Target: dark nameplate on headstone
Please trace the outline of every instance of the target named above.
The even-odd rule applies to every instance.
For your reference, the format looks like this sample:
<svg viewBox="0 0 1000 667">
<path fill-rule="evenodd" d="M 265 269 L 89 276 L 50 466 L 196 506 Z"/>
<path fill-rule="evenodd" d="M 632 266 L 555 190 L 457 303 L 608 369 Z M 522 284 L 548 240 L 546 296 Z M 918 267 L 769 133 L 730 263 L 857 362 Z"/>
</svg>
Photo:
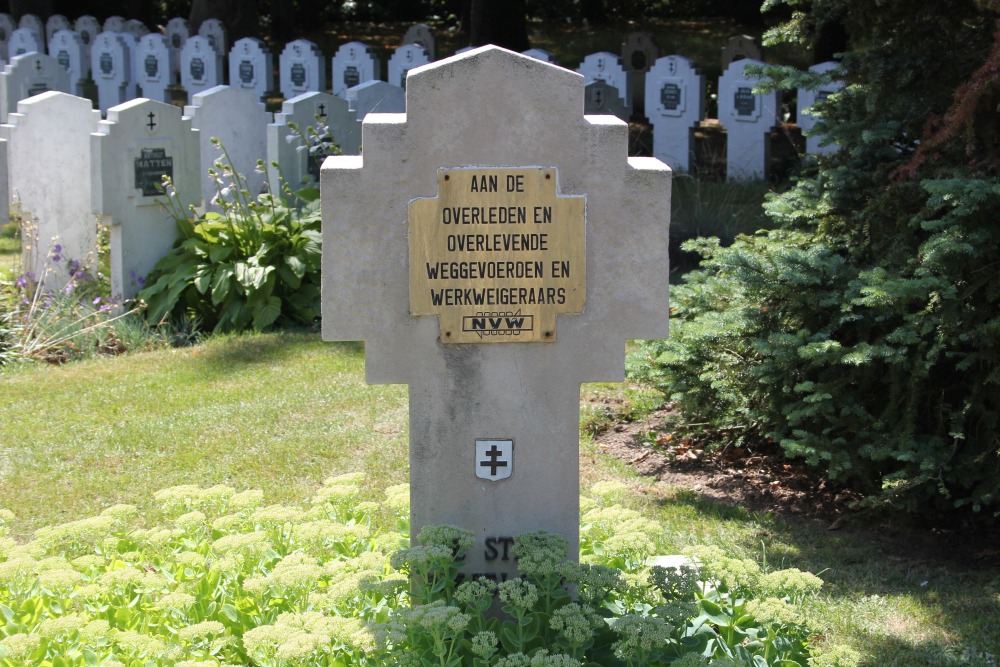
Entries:
<svg viewBox="0 0 1000 667">
<path fill-rule="evenodd" d="M 306 77 L 306 69 L 302 63 L 296 63 L 292 65 L 290 74 L 292 82 L 296 87 L 301 86 L 305 83 Z"/>
<path fill-rule="evenodd" d="M 99 61 L 99 65 L 101 72 L 105 75 L 110 75 L 113 69 L 113 58 L 111 54 L 107 52 L 103 52 L 100 56 Z"/>
<path fill-rule="evenodd" d="M 173 48 L 178 49 L 181 47 L 181 35 L 175 32 L 171 36 L 171 44 Z"/>
<path fill-rule="evenodd" d="M 679 107 L 681 100 L 681 90 L 680 86 L 674 83 L 665 83 L 661 89 L 661 104 L 664 109 L 670 111 L 674 111 Z"/>
<path fill-rule="evenodd" d="M 147 149 L 143 148 L 140 157 L 135 158 L 135 188 L 142 190 L 142 197 L 157 196 L 164 194 L 162 180 L 164 175 L 173 178 L 173 157 L 166 155 L 165 149 L 161 148 Z"/>
<path fill-rule="evenodd" d="M 199 81 L 203 79 L 205 75 L 205 66 L 204 61 L 200 58 L 193 58 L 190 63 L 190 74 L 194 80 Z"/>
<path fill-rule="evenodd" d="M 148 54 L 144 62 L 145 71 L 148 77 L 152 78 L 157 76 L 158 72 L 158 59 L 152 54 Z"/>
<path fill-rule="evenodd" d="M 68 71 L 70 68 L 70 57 L 69 53 L 65 50 L 60 50 L 57 55 L 57 61 L 62 67 Z"/>
<path fill-rule="evenodd" d="M 51 89 L 44 83 L 37 83 L 28 89 L 28 95 L 29 97 L 37 95 L 48 91 Z"/>
<path fill-rule="evenodd" d="M 828 90 L 819 90 L 816 94 L 814 103 L 825 103 L 828 99 L 830 95 L 834 93 L 834 91 Z"/>
<path fill-rule="evenodd" d="M 734 95 L 734 105 L 737 115 L 742 116 L 753 116 L 756 106 L 756 99 L 750 87 L 739 87 Z"/>
<path fill-rule="evenodd" d="M 351 65 L 345 68 L 343 78 L 345 86 L 349 88 L 358 85 L 360 82 L 360 74 L 356 66 Z"/>
<path fill-rule="evenodd" d="M 239 66 L 239 76 L 241 83 L 249 85 L 254 81 L 254 67 L 252 61 L 248 60 L 242 60 Z"/>
</svg>

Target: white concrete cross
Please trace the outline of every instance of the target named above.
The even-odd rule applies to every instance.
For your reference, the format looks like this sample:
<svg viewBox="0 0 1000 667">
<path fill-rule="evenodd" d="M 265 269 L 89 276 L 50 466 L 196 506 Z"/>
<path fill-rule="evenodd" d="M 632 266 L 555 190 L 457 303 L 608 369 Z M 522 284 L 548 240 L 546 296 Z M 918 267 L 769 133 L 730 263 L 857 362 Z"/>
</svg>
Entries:
<svg viewBox="0 0 1000 667">
<path fill-rule="evenodd" d="M 415 69 L 408 76 L 406 114 L 368 114 L 363 124 L 363 155 L 328 157 L 322 171 L 323 227 L 323 333 L 325 340 L 366 341 L 366 379 L 372 383 L 409 383 L 411 522 L 413 536 L 427 524 L 453 524 L 473 531 L 478 542 L 463 562 L 464 573 L 504 579 L 516 573 L 516 564 L 489 545 L 508 544 L 514 535 L 543 529 L 564 536 L 575 558 L 579 540 L 579 411 L 581 382 L 623 380 L 625 340 L 666 336 L 671 170 L 654 158 L 627 158 L 628 127 L 613 116 L 583 116 L 584 78 L 574 72 L 490 45 Z"/>
</svg>

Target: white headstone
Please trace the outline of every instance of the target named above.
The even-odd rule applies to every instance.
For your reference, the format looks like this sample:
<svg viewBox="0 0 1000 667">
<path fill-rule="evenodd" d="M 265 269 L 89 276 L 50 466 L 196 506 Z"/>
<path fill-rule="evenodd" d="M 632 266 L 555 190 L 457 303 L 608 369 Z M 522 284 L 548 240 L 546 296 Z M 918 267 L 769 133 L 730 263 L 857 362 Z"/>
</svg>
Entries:
<svg viewBox="0 0 1000 667">
<path fill-rule="evenodd" d="M 128 51 L 129 73 L 129 80 L 126 87 L 126 99 L 132 99 L 139 96 L 138 85 L 136 79 L 137 67 L 137 63 L 136 59 L 138 46 L 138 41 L 132 33 L 127 31 L 117 33 Z"/>
<path fill-rule="evenodd" d="M 134 297 L 159 259 L 169 252 L 177 236 L 176 224 L 162 209 L 166 196 L 163 192 L 161 180 L 164 174 L 172 176 L 178 197 L 177 205 L 184 210 L 200 202 L 200 166 L 198 136 L 176 106 L 145 99 L 136 99 L 109 109 L 106 120 L 99 123 L 98 133 L 91 135 L 94 179 L 93 212 L 102 216 L 111 229 L 110 257 L 111 289 L 113 299 L 126 299 Z"/>
<path fill-rule="evenodd" d="M 40 46 L 40 51 L 44 52 L 46 37 L 45 24 L 39 16 L 32 14 L 25 14 L 21 16 L 18 27 L 32 30 L 38 37 L 38 42 Z"/>
<path fill-rule="evenodd" d="M 69 75 L 56 59 L 43 53 L 27 53 L 13 58 L 0 75 L 0 123 L 6 122 L 7 115 L 16 111 L 18 102 L 33 96 L 49 91 L 69 92 Z"/>
<path fill-rule="evenodd" d="M 754 38 L 748 35 L 738 35 L 729 38 L 726 45 L 722 49 L 720 62 L 723 73 L 725 72 L 733 62 L 740 60 L 762 60 L 762 53 Z"/>
<path fill-rule="evenodd" d="M 653 155 L 667 164 L 674 170 L 687 172 L 690 168 L 693 145 L 691 131 L 705 116 L 705 80 L 691 60 L 679 55 L 671 55 L 658 59 L 646 76 L 645 83 L 645 111 L 653 127 Z"/>
<path fill-rule="evenodd" d="M 326 93 L 310 92 L 283 102 L 282 111 L 275 114 L 274 121 L 267 129 L 267 149 L 268 163 L 277 162 L 282 176 L 293 192 L 318 183 L 320 166 L 324 155 L 322 151 L 315 151 L 310 155 L 309 146 L 313 133 L 309 128 L 319 131 L 321 127 L 328 127 L 340 151 L 345 154 L 356 154 L 360 151 L 361 125 L 353 111 L 350 111 L 346 100 Z M 279 192 L 278 173 L 271 169 L 270 192 Z M 291 125 L 299 127 L 296 132 Z"/>
<path fill-rule="evenodd" d="M 92 77 L 97 87 L 99 108 L 105 112 L 112 107 L 121 104 L 129 99 L 132 64 L 131 56 L 127 43 L 121 34 L 113 32 L 102 32 L 94 38 L 91 48 L 91 63 Z"/>
<path fill-rule="evenodd" d="M 8 44 L 8 48 L 7 52 L 8 60 L 12 60 L 16 56 L 31 53 L 46 53 L 41 36 L 45 33 L 39 33 L 32 28 L 22 27 L 15 30 L 12 34 Z"/>
<path fill-rule="evenodd" d="M 435 43 L 435 39 L 429 26 L 425 24 L 415 24 L 409 28 L 404 35 L 402 45 L 415 44 L 422 46 L 430 59 L 433 60 L 436 52 Z"/>
<path fill-rule="evenodd" d="M 5 60 L 8 56 L 8 43 L 13 33 L 17 29 L 17 25 L 10 14 L 4 13 L 0 13 L 0 58 Z"/>
<path fill-rule="evenodd" d="M 286 45 L 279 58 L 279 83 L 283 98 L 288 100 L 307 92 L 320 92 L 325 90 L 326 73 L 325 68 L 325 61 L 318 47 L 308 40 L 300 39 L 291 42 Z"/>
<path fill-rule="evenodd" d="M 546 50 L 538 48 L 532 48 L 522 52 L 522 54 L 545 62 L 555 64 L 555 60 L 551 53 Z"/>
<path fill-rule="evenodd" d="M 230 86 L 251 91 L 261 100 L 270 92 L 274 90 L 273 63 L 273 58 L 269 50 L 261 40 L 251 37 L 247 37 L 236 41 L 229 55 L 229 76 Z"/>
<path fill-rule="evenodd" d="M 119 32 L 117 33 L 125 32 L 125 19 L 122 17 L 117 15 L 108 17 L 103 24 L 102 29 L 103 32 Z"/>
<path fill-rule="evenodd" d="M 576 71 L 585 76 L 586 82 L 597 81 L 603 81 L 617 89 L 625 105 L 630 108 L 631 96 L 627 74 L 622 64 L 620 57 L 608 52 L 598 52 L 586 56 Z"/>
<path fill-rule="evenodd" d="M 149 28 L 141 21 L 137 19 L 128 19 L 124 25 L 124 31 L 134 36 L 138 42 L 142 37 L 150 33 Z"/>
<path fill-rule="evenodd" d="M 72 30 L 73 28 L 68 19 L 64 16 L 60 14 L 54 14 L 48 18 L 45 24 L 45 32 L 46 40 L 49 44 L 59 30 Z"/>
<path fill-rule="evenodd" d="M 85 15 L 80 17 L 75 21 L 74 26 L 75 31 L 80 34 L 82 40 L 85 46 L 90 47 L 96 38 L 102 31 L 100 24 L 95 17 L 89 15 Z"/>
<path fill-rule="evenodd" d="M 613 115 L 627 122 L 629 119 L 630 113 L 619 93 L 618 89 L 602 80 L 595 80 L 587 83 L 585 87 L 585 98 L 584 113 L 598 115 L 608 114 Z"/>
<path fill-rule="evenodd" d="M 198 129 L 202 169 L 202 196 L 205 208 L 219 209 L 210 202 L 218 194 L 215 182 L 206 171 L 219 159 L 223 159 L 222 150 L 211 143 L 212 138 L 217 138 L 228 155 L 234 169 L 246 179 L 250 194 L 253 199 L 264 190 L 265 175 L 256 171 L 257 161 L 266 159 L 266 140 L 267 128 L 272 119 L 255 92 L 228 86 L 217 86 L 193 96 L 192 104 L 184 107 L 184 115 L 191 118 L 192 127 Z"/>
<path fill-rule="evenodd" d="M 451 524 L 474 532 L 476 543 L 462 561 L 463 574 L 505 579 L 516 574 L 515 558 L 498 555 L 519 533 L 544 530 L 566 538 L 571 559 L 579 556 L 579 394 L 581 382 L 624 379 L 623 349 L 626 339 L 667 336 L 668 230 L 670 211 L 670 169 L 653 158 L 627 158 L 628 126 L 614 117 L 582 115 L 584 80 L 575 73 L 489 45 L 421 68 L 409 75 L 407 114 L 371 115 L 364 121 L 364 155 L 328 157 L 322 171 L 323 223 L 323 337 L 327 340 L 365 340 L 367 382 L 409 383 L 411 536 L 430 524 Z"/>
<path fill-rule="evenodd" d="M 74 31 L 69 29 L 56 31 L 49 43 L 49 53 L 68 71 L 70 91 L 74 95 L 83 97 L 83 84 L 88 77 L 89 49 L 84 43 L 80 35 Z"/>
<path fill-rule="evenodd" d="M 727 131 L 727 180 L 749 180 L 763 178 L 767 175 L 770 149 L 770 131 L 778 121 L 777 114 L 780 109 L 780 97 L 777 91 L 764 94 L 754 94 L 753 89 L 761 83 L 760 79 L 747 76 L 743 70 L 749 64 L 764 65 L 759 61 L 742 59 L 733 62 L 719 79 L 718 92 L 719 120 Z"/>
<path fill-rule="evenodd" d="M 387 70 L 387 82 L 405 89 L 407 72 L 410 70 L 430 62 L 429 55 L 423 47 L 417 44 L 407 44 L 396 49 L 388 61 Z"/>
<path fill-rule="evenodd" d="M 821 154 L 837 152 L 838 147 L 835 143 L 824 143 L 825 137 L 812 131 L 817 121 L 816 116 L 809 111 L 816 103 L 825 101 L 830 95 L 835 93 L 843 88 L 843 81 L 835 80 L 817 89 L 799 88 L 797 94 L 798 112 L 797 123 L 804 133 L 806 142 L 806 152 L 810 154 Z M 827 74 L 835 70 L 840 66 L 835 62 L 830 61 L 814 65 L 809 68 L 810 72 L 818 74 Z"/>
<path fill-rule="evenodd" d="M 355 112 L 357 118 L 363 120 L 368 113 L 401 113 L 405 111 L 405 91 L 399 87 L 380 80 L 373 80 L 348 89 L 345 94 L 350 109 Z"/>
<path fill-rule="evenodd" d="M 180 17 L 176 17 L 169 20 L 165 28 L 165 34 L 168 40 L 168 44 L 171 54 L 171 69 L 175 81 L 179 82 L 180 78 L 180 52 L 190 35 L 188 24 L 186 20 Z"/>
<path fill-rule="evenodd" d="M 332 94 L 343 97 L 347 89 L 379 78 L 380 63 L 370 47 L 360 42 L 354 41 L 343 44 L 337 51 L 332 59 Z"/>
<path fill-rule="evenodd" d="M 216 52 L 207 37 L 199 35 L 188 39 L 181 51 L 181 83 L 189 95 L 189 99 L 194 95 L 220 84 L 222 80 L 222 59 Z"/>
<path fill-rule="evenodd" d="M 212 47 L 220 57 L 225 57 L 228 53 L 228 46 L 227 35 L 225 27 L 221 20 L 213 18 L 204 20 L 200 25 L 198 33 L 201 36 L 207 37 Z"/>
<path fill-rule="evenodd" d="M 659 48 L 649 33 L 643 32 L 632 32 L 627 35 L 622 45 L 622 62 L 626 70 L 629 80 L 629 87 L 633 94 L 628 104 L 632 109 L 640 113 L 645 113 L 645 82 L 646 74 L 659 56 Z"/>
<path fill-rule="evenodd" d="M 169 87 L 172 82 L 172 75 L 170 67 L 170 50 L 167 39 L 164 35 L 156 33 L 150 33 L 143 36 L 139 41 L 136 52 L 135 64 L 136 72 L 136 82 L 140 89 L 142 97 L 164 102 L 170 102 L 171 98 Z"/>
<path fill-rule="evenodd" d="M 17 113 L 10 114 L 3 128 L 9 149 L 10 185 L 18 194 L 23 212 L 37 219 L 36 243 L 25 243 L 25 269 L 32 272 L 50 290 L 60 290 L 70 281 L 72 269 L 89 269 L 93 274 L 96 263 L 97 228 L 91 209 L 91 134 L 97 130 L 100 114 L 88 99 L 57 92 L 46 92 L 18 103 Z M 51 255 L 58 255 L 59 261 L 47 261 Z"/>
</svg>

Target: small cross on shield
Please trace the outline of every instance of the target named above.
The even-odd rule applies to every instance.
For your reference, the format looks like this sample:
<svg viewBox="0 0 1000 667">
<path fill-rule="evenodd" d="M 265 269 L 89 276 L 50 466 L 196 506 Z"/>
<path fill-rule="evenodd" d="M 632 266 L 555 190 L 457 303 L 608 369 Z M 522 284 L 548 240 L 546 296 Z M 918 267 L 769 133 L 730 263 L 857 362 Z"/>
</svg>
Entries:
<svg viewBox="0 0 1000 667">
<path fill-rule="evenodd" d="M 475 473 L 478 478 L 493 481 L 497 481 L 511 477 L 513 465 L 513 440 L 493 439 L 476 439 Z"/>
</svg>

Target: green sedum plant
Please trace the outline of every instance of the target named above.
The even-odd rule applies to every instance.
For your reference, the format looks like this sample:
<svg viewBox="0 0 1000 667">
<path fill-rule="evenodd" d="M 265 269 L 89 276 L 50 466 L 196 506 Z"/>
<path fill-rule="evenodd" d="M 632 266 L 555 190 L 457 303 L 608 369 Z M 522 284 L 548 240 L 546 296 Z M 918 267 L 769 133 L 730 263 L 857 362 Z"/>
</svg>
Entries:
<svg viewBox="0 0 1000 667">
<path fill-rule="evenodd" d="M 261 330 L 274 325 L 312 325 L 320 315 L 321 218 L 318 189 L 305 189 L 292 194 L 290 190 L 253 196 L 245 178 L 235 171 L 225 149 L 213 138 L 223 155 L 208 172 L 217 183 L 217 193 L 212 203 L 221 209 L 197 215 L 178 206 L 171 183 L 166 183 L 169 211 L 179 228 L 179 239 L 174 249 L 157 263 L 137 297 L 146 303 L 146 318 L 151 324 L 167 320 L 193 320 L 217 333 L 250 329 Z M 267 170 L 261 160 L 257 168 Z"/>
</svg>

